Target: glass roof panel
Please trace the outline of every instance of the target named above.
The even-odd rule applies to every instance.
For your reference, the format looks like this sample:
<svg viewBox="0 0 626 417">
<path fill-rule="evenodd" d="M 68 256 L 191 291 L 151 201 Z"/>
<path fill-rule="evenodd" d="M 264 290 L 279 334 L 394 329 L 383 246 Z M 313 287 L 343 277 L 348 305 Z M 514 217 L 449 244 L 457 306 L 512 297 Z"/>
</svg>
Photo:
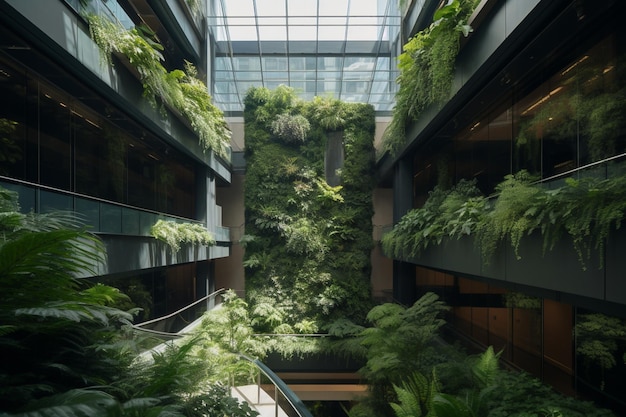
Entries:
<svg viewBox="0 0 626 417">
<path fill-rule="evenodd" d="M 286 41 L 286 25 L 281 26 L 259 26 L 259 39 L 262 41 Z"/>
<path fill-rule="evenodd" d="M 303 26 L 305 25 L 298 26 L 294 26 L 290 25 L 288 29 L 289 29 L 288 33 L 290 41 L 294 41 L 311 40 L 316 41 L 317 37 L 317 26 L 313 25 Z M 292 19 L 288 20 L 291 22 Z"/>
<path fill-rule="evenodd" d="M 292 16 L 317 16 L 317 0 L 288 0 L 287 2 L 288 14 Z M 274 0 L 277 1 L 283 1 L 281 0 Z"/>
<path fill-rule="evenodd" d="M 396 57 L 390 52 L 394 47 L 396 39 L 389 39 L 390 34 L 397 37 L 400 32 L 400 14 L 397 8 L 397 0 L 209 0 L 215 3 L 211 9 L 220 15 L 208 17 L 215 40 L 215 103 L 225 111 L 242 112 L 245 93 L 252 86 L 274 88 L 280 84 L 289 84 L 300 92 L 301 98 L 310 98 L 316 95 L 330 96 L 344 100 L 369 102 L 378 110 L 387 110 L 391 107 L 388 98 L 395 91 Z M 232 102 L 235 94 L 239 96 L 239 108 Z"/>
<path fill-rule="evenodd" d="M 343 41 L 345 37 L 345 33 L 346 29 L 344 24 L 340 26 L 326 26 L 320 27 L 318 35 L 318 40 L 323 41 L 331 41 L 338 40 Z"/>
<path fill-rule="evenodd" d="M 347 16 L 348 12 L 348 8 L 349 0 L 319 0 L 319 16 Z"/>
<path fill-rule="evenodd" d="M 286 5 L 284 0 L 255 0 L 258 16 L 286 16 Z"/>
</svg>

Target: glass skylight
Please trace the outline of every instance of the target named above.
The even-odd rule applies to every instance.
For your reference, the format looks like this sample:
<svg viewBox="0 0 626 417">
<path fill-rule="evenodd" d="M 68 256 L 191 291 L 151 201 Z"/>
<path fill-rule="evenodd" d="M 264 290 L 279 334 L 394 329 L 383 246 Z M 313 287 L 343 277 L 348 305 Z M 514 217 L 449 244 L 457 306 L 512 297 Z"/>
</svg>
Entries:
<svg viewBox="0 0 626 417">
<path fill-rule="evenodd" d="M 395 89 L 396 63 L 400 18 L 396 0 L 212 0 L 210 21 L 212 33 L 216 41 L 213 96 L 216 104 L 229 115 L 243 111 L 243 98 L 250 87 L 264 86 L 273 89 L 282 84 L 292 86 L 304 100 L 317 96 L 332 97 L 348 102 L 371 103 L 378 112 L 388 112 L 392 109 Z"/>
</svg>

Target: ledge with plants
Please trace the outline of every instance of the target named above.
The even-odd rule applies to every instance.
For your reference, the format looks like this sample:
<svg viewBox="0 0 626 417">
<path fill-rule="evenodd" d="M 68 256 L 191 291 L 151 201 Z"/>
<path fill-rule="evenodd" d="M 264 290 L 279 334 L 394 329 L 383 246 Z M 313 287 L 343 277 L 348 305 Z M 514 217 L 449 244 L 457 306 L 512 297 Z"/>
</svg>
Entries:
<svg viewBox="0 0 626 417">
<path fill-rule="evenodd" d="M 428 246 L 439 245 L 446 239 L 458 239 L 464 236 L 472 236 L 480 248 L 485 264 L 491 260 L 499 245 L 509 242 L 517 259 L 521 258 L 519 248 L 523 239 L 535 233 L 541 234 L 543 252 L 551 251 L 561 239 L 569 238 L 577 254 L 582 270 L 586 269 L 594 250 L 597 254 L 599 267 L 604 266 L 604 245 L 609 234 L 620 227 L 626 213 L 626 175 L 605 179 L 589 177 L 579 179 L 567 178 L 563 186 L 548 190 L 524 170 L 514 175 L 508 175 L 496 188 L 497 198 L 489 198 L 482 195 L 473 182 L 463 180 L 449 190 L 435 188 L 422 208 L 411 210 L 394 226 L 393 230 L 383 236 L 381 243 L 384 251 L 395 258 L 417 258 Z"/>
<path fill-rule="evenodd" d="M 180 223 L 172 221 L 158 220 L 151 228 L 150 232 L 153 237 L 158 240 L 164 242 L 171 248 L 172 252 L 177 252 L 181 249 L 181 245 L 185 244 L 211 246 L 215 245 L 215 240 L 204 225 L 196 223 Z"/>
<path fill-rule="evenodd" d="M 406 125 L 417 120 L 430 105 L 442 105 L 449 98 L 454 74 L 454 63 L 460 47 L 460 35 L 468 36 L 471 29 L 467 24 L 467 20 L 478 4 L 477 0 L 453 0 L 438 10 L 434 15 L 432 24 L 412 37 L 403 47 L 403 52 L 398 59 L 399 76 L 397 82 L 399 86 L 395 98 L 396 104 L 394 108 L 392 121 L 383 136 L 383 151 L 395 154 L 406 144 Z"/>
<path fill-rule="evenodd" d="M 205 151 L 210 150 L 224 159 L 229 160 L 230 133 L 221 110 L 213 104 L 206 85 L 197 78 L 197 70 L 191 63 L 187 62 L 184 70 L 177 69 L 169 72 L 163 65 L 162 45 L 155 41 L 150 30 L 141 26 L 128 30 L 120 25 L 100 16 L 90 14 L 86 16 L 88 22 L 91 36 L 99 48 L 104 62 L 111 64 L 113 54 L 124 57 L 137 72 L 144 88 L 144 96 L 154 106 L 165 105 L 180 113 L 198 136 L 202 147 Z"/>
</svg>

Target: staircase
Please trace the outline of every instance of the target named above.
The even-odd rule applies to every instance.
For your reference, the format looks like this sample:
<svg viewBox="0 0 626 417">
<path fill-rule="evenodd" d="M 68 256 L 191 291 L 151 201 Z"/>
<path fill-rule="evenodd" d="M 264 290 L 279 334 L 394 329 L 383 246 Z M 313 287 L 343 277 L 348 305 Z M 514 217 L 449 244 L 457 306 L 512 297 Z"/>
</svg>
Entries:
<svg viewBox="0 0 626 417">
<path fill-rule="evenodd" d="M 231 396 L 238 399 L 241 402 L 247 402 L 251 408 L 259 413 L 259 417 L 290 417 L 276 402 L 274 397 L 277 393 L 273 392 L 273 396 L 269 394 L 265 389 L 258 385 L 244 385 L 246 386 L 231 387 Z M 270 386 L 270 391 L 274 391 L 274 386 Z"/>
</svg>

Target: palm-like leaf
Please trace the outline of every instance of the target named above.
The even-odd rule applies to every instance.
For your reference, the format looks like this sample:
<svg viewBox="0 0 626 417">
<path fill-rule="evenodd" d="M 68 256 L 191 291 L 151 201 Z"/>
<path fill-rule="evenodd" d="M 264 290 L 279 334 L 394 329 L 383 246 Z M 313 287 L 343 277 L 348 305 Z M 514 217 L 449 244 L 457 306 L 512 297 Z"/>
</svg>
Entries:
<svg viewBox="0 0 626 417">
<path fill-rule="evenodd" d="M 107 417 L 111 417 L 120 415 L 119 411 L 121 407 L 117 401 L 110 395 L 101 391 L 96 391 L 77 389 L 60 394 L 48 397 L 31 403 L 16 413 L 12 414 L 0 414 L 0 417 Z"/>
<path fill-rule="evenodd" d="M 74 292 L 79 286 L 75 278 L 80 275 L 93 275 L 99 264 L 104 258 L 104 250 L 100 241 L 80 230 L 53 230 L 42 232 L 23 231 L 10 240 L 0 242 L 0 289 L 3 295 L 3 311 L 41 305 L 41 303 L 54 300 L 64 300 L 75 297 Z"/>
</svg>

